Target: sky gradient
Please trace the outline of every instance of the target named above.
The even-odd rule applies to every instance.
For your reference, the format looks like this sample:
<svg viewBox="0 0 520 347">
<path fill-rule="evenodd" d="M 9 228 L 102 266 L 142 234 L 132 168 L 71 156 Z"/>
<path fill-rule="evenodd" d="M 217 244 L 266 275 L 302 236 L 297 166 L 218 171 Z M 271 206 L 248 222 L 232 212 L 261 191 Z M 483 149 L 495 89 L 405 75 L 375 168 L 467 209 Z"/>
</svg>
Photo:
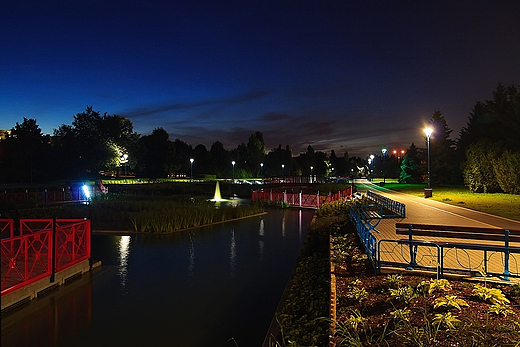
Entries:
<svg viewBox="0 0 520 347">
<path fill-rule="evenodd" d="M 408 148 L 412 142 L 424 147 L 422 129 L 436 109 L 442 111 L 456 139 L 477 100 L 491 99 L 498 82 L 508 85 L 520 82 L 520 0 L 486 1 L 182 1 L 19 1 L 6 0 L 0 13 L 0 129 L 10 129 L 24 117 L 36 119 L 43 132 L 50 133 L 62 124 L 71 124 L 74 116 L 91 104 L 96 111 L 125 116 L 132 120 L 136 132 L 147 136 L 155 128 L 164 127 L 172 140 L 178 138 L 194 146 L 201 143 L 209 148 L 214 141 L 221 141 L 227 150 L 247 141 L 252 132 L 262 131 L 267 149 L 289 145 L 297 155 L 309 145 L 326 152 L 335 149 L 337 155 L 349 154 L 364 157 L 383 148 Z"/>
</svg>

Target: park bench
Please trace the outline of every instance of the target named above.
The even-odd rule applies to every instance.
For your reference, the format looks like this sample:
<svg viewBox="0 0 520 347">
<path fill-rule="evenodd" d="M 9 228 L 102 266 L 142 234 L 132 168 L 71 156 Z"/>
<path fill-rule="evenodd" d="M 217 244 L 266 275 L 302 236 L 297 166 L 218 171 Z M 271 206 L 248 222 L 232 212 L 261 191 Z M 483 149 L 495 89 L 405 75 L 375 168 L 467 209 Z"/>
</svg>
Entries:
<svg viewBox="0 0 520 347">
<path fill-rule="evenodd" d="M 417 253 L 417 246 L 422 241 L 413 240 L 414 236 L 434 238 L 450 238 L 464 240 L 453 242 L 432 240 L 428 240 L 440 247 L 442 254 L 444 248 L 455 248 L 488 251 L 502 252 L 505 254 L 504 265 L 504 276 L 509 275 L 509 253 L 520 253 L 520 247 L 511 247 L 510 242 L 520 242 L 520 230 L 511 230 L 495 228 L 472 227 L 443 225 L 432 225 L 409 223 L 396 223 L 396 234 L 401 235 L 408 235 L 408 239 L 404 240 L 400 240 L 400 243 L 408 243 L 410 247 L 410 267 L 417 265 L 415 261 Z M 477 241 L 495 241 L 501 244 L 485 245 Z M 443 266 L 442 261 L 443 257 L 441 255 L 441 270 Z M 470 240 L 475 242 L 471 243 Z"/>
</svg>

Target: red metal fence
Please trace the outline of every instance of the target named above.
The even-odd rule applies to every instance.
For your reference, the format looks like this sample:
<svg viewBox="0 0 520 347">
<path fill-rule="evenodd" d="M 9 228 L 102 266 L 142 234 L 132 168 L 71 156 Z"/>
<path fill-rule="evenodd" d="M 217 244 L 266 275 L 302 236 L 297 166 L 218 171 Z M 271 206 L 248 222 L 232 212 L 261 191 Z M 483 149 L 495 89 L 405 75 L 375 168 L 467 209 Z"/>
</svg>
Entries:
<svg viewBox="0 0 520 347">
<path fill-rule="evenodd" d="M 260 200 L 263 201 L 278 202 L 278 201 L 287 203 L 291 206 L 306 207 L 311 207 L 318 208 L 325 203 L 339 200 L 350 199 L 352 198 L 352 186 L 332 194 L 330 191 L 328 195 L 322 195 L 318 192 L 317 194 L 297 193 L 275 192 L 271 189 L 268 191 L 252 191 L 252 201 Z"/>
<path fill-rule="evenodd" d="M 4 295 L 55 273 L 90 258 L 91 251 L 90 230 L 90 220 L 67 220 L 63 219 L 53 220 L 46 220 L 24 219 L 20 220 L 18 235 L 15 236 L 14 224 L 13 220 L 0 219 L 0 229 L 2 233 L 1 246 L 1 295 Z"/>
</svg>

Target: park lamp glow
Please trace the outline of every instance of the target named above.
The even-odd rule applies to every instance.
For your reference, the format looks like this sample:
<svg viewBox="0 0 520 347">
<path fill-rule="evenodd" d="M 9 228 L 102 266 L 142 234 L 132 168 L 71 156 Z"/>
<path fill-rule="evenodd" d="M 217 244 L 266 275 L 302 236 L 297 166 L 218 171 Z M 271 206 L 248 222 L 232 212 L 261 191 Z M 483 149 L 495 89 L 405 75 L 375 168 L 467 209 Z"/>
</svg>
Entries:
<svg viewBox="0 0 520 347">
<path fill-rule="evenodd" d="M 87 185 L 83 185 L 82 188 L 84 193 L 87 200 L 90 200 L 90 193 L 89 189 Z"/>
</svg>

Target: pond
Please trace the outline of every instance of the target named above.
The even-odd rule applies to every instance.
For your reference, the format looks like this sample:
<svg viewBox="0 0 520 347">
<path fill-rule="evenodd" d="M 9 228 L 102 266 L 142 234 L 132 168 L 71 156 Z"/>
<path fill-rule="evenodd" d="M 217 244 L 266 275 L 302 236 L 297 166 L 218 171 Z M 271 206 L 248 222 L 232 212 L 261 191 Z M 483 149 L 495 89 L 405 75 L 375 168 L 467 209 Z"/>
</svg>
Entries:
<svg viewBox="0 0 520 347">
<path fill-rule="evenodd" d="M 81 278 L 29 303 L 23 308 L 2 316 L 2 346 L 170 346 L 261 346 L 282 294 L 295 264 L 313 214 L 312 210 L 271 210 L 264 215 L 168 235 L 134 235 L 130 236 L 94 235 L 92 242 L 92 259 L 102 261 L 102 266 Z"/>
</svg>

